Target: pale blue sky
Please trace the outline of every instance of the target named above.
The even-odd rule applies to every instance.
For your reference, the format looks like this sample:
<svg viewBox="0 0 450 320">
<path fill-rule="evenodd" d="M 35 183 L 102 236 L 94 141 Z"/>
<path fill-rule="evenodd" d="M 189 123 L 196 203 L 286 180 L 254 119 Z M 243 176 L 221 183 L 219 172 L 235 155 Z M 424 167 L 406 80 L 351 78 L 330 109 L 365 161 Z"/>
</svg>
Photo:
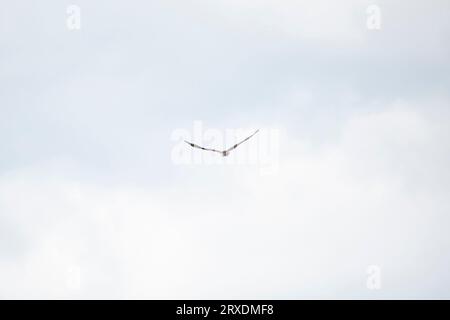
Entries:
<svg viewBox="0 0 450 320">
<path fill-rule="evenodd" d="M 448 1 L 318 1 L 262 0 L 78 1 L 0 2 L 0 297 L 71 298 L 410 298 L 450 298 L 449 210 L 450 64 L 450 5 Z M 252 166 L 176 166 L 171 159 L 173 130 L 191 129 L 195 120 L 212 129 L 270 128 L 280 130 L 279 174 L 261 177 Z M 366 267 L 376 264 L 382 268 L 383 286 L 378 292 L 366 289 Z M 381 30 L 366 29 L 366 7 L 377 3 L 382 13 Z M 81 7 L 81 31 L 68 31 L 66 7 L 72 3 Z M 67 286 L 75 268 L 80 274 L 80 288 Z"/>
</svg>

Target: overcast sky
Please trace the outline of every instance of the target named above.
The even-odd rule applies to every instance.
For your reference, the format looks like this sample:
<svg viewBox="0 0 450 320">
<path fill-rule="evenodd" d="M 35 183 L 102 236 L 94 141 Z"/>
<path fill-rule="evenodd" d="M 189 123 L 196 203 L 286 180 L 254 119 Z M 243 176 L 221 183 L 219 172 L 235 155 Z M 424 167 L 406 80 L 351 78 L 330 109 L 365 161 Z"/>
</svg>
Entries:
<svg viewBox="0 0 450 320">
<path fill-rule="evenodd" d="M 344 298 L 450 298 L 450 63 L 450 1 L 419 1 L 183 0 L 135 1 L 12 1 L 0 0 L 0 298 Z M 258 127 L 262 132 L 235 153 L 270 145 L 273 171 L 263 175 L 258 163 L 179 164 L 172 155 L 183 143 L 175 132 L 188 132 L 193 139 L 195 122 L 220 134 L 235 130 L 237 140 Z M 381 11 L 380 29 L 367 28 L 367 7 L 375 4 Z M 68 29 L 68 5 L 80 7 L 81 29 Z M 378 287 L 367 285 L 377 269 Z M 219 144 L 231 145 L 236 141 L 227 138 Z"/>
</svg>

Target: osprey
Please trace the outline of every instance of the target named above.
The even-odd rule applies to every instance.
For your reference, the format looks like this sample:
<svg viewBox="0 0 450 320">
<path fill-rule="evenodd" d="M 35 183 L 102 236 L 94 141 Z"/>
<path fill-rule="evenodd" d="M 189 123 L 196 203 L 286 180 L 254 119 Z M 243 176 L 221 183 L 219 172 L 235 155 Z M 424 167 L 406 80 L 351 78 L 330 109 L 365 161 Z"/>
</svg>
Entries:
<svg viewBox="0 0 450 320">
<path fill-rule="evenodd" d="M 248 140 L 253 136 L 260 130 L 258 129 L 251 135 L 240 142 L 236 144 L 230 148 L 226 150 L 220 151 L 220 150 L 205 148 L 188 141 L 184 140 L 184 141 L 192 147 L 201 149 L 203 150 L 216 152 L 220 153 L 224 157 L 228 156 L 230 152 L 231 151 L 239 146 L 239 145 Z"/>
</svg>

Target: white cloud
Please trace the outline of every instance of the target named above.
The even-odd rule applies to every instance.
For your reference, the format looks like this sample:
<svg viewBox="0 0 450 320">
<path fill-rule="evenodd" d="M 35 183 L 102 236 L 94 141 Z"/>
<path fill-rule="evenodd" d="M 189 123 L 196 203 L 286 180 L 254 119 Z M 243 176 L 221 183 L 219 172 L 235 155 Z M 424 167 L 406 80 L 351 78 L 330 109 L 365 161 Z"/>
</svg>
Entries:
<svg viewBox="0 0 450 320">
<path fill-rule="evenodd" d="M 429 155 L 440 151 L 449 135 L 448 130 L 439 126 L 449 118 L 436 117 L 407 103 L 397 103 L 376 113 L 353 115 L 340 129 L 341 134 L 335 143 L 317 148 L 306 140 L 285 137 L 278 176 L 260 176 L 257 170 L 235 166 L 221 166 L 186 169 L 185 176 L 170 187 L 157 189 L 98 185 L 88 181 L 67 179 L 62 172 L 47 172 L 41 167 L 18 170 L 2 177 L 0 185 L 0 204 L 2 224 L 15 226 L 4 240 L 16 248 L 15 253 L 0 260 L 1 295 L 7 297 L 38 297 L 203 298 L 261 298 L 436 297 L 448 297 L 448 280 L 439 275 L 449 264 L 448 256 L 433 253 L 449 243 L 443 227 L 449 224 L 447 190 L 438 179 L 447 171 L 443 161 L 437 167 Z M 377 293 L 366 289 L 366 268 L 373 264 L 382 266 L 383 288 Z M 80 290 L 68 286 L 73 267 L 80 269 Z M 421 177 L 419 169 L 427 170 L 431 175 Z"/>
<path fill-rule="evenodd" d="M 361 42 L 364 29 L 357 25 L 362 23 L 365 7 L 358 1 L 346 1 L 337 3 L 326 1 L 296 1 L 292 0 L 278 1 L 273 0 L 257 1 L 252 0 L 236 1 L 217 1 L 213 2 L 200 0 L 196 2 L 207 7 L 211 13 L 215 14 L 222 18 L 226 24 L 242 31 L 265 36 L 283 36 L 322 42 L 324 41 L 336 44 L 344 42 Z M 362 15 L 358 18 L 358 8 Z"/>
<path fill-rule="evenodd" d="M 10 3 L 1 20 L 0 131 L 0 297 L 65 298 L 244 298 L 449 297 L 448 246 L 450 171 L 448 92 L 449 35 L 448 1 L 378 1 L 384 20 L 379 33 L 366 30 L 366 7 L 371 1 L 216 1 L 177 1 L 81 2 L 83 28 L 78 32 L 67 32 L 65 5 Z M 212 129 L 270 126 L 281 131 L 279 174 L 261 176 L 258 167 L 226 165 L 174 166 L 170 159 L 171 133 L 176 127 L 189 129 L 196 118 Z M 380 265 L 382 272 L 382 290 L 375 292 L 365 289 L 367 266 Z"/>
</svg>

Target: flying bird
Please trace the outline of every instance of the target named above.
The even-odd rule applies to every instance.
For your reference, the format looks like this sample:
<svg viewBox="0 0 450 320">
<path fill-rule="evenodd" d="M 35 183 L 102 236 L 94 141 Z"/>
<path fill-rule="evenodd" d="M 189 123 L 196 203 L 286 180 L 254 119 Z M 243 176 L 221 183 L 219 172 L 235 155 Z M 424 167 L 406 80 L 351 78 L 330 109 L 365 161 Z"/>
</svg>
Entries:
<svg viewBox="0 0 450 320">
<path fill-rule="evenodd" d="M 258 128 L 252 135 L 251 135 L 240 142 L 236 144 L 230 148 L 222 151 L 214 149 L 206 148 L 202 147 L 191 142 L 189 142 L 185 140 L 184 141 L 192 147 L 201 149 L 206 151 L 210 151 L 219 153 L 224 157 L 228 156 L 230 152 L 231 151 L 237 148 L 239 145 L 248 140 L 256 134 L 259 130 Z"/>
</svg>

